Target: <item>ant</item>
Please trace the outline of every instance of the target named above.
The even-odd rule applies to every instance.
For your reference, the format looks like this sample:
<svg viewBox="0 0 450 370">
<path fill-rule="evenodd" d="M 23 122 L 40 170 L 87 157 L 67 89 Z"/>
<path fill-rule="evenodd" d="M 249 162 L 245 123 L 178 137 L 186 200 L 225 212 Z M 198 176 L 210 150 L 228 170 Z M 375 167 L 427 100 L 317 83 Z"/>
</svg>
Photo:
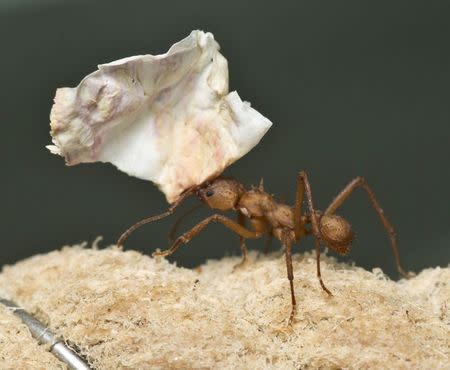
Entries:
<svg viewBox="0 0 450 370">
<path fill-rule="evenodd" d="M 306 171 L 300 171 L 297 177 L 297 186 L 295 203 L 293 207 L 276 201 L 271 195 L 265 192 L 262 181 L 259 186 L 247 191 L 241 183 L 233 179 L 220 177 L 193 188 L 186 190 L 177 201 L 172 204 L 166 212 L 140 221 L 132 226 L 121 235 L 117 243 L 120 247 L 134 230 L 146 224 L 159 220 L 173 214 L 176 208 L 188 197 L 194 194 L 211 209 L 216 209 L 220 211 L 234 210 L 238 213 L 236 222 L 220 214 L 214 214 L 208 217 L 174 240 L 171 246 L 167 250 L 154 252 L 151 256 L 168 256 L 172 254 L 181 246 L 187 243 L 210 223 L 220 223 L 239 235 L 242 260 L 236 267 L 243 264 L 247 258 L 246 239 L 256 239 L 262 237 L 265 233 L 276 238 L 283 244 L 292 303 L 288 325 L 292 324 L 296 309 L 296 301 L 293 280 L 292 249 L 293 245 L 306 235 L 313 234 L 315 238 L 315 245 L 317 268 L 317 276 L 322 288 L 329 296 L 333 295 L 322 280 L 320 267 L 321 242 L 342 256 L 349 252 L 354 235 L 349 222 L 335 213 L 356 188 L 362 188 L 367 194 L 371 204 L 378 215 L 389 237 L 397 268 L 400 274 L 406 278 L 411 277 L 401 266 L 395 231 L 385 215 L 376 198 L 374 192 L 363 177 L 356 177 L 343 189 L 323 212 L 314 208 L 310 183 Z M 307 212 L 302 214 L 302 205 L 306 194 Z M 253 230 L 246 228 L 245 223 L 247 217 L 250 221 Z"/>
</svg>

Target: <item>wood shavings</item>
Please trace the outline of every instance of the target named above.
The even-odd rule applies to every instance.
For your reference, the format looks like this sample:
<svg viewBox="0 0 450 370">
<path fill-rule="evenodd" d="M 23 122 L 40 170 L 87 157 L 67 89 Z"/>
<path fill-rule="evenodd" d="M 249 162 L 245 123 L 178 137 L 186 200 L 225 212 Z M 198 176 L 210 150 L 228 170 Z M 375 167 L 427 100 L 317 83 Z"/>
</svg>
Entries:
<svg viewBox="0 0 450 370">
<path fill-rule="evenodd" d="M 360 369 L 448 369 L 450 340 L 449 322 L 450 268 L 427 269 L 409 281 L 394 282 L 357 267 L 337 263 L 334 259 L 325 256 L 322 268 L 323 278 L 335 296 L 329 297 L 322 291 L 316 278 L 315 261 L 310 253 L 294 256 L 294 269 L 298 308 L 293 327 L 285 326 L 290 310 L 289 290 L 284 259 L 274 255 L 259 258 L 252 252 L 250 263 L 232 273 L 232 268 L 239 258 L 225 258 L 219 261 L 210 261 L 201 267 L 201 271 L 179 268 L 163 259 L 153 259 L 134 251 L 122 251 L 116 248 L 100 250 L 86 249 L 75 246 L 30 258 L 4 269 L 0 276 L 0 294 L 17 302 L 47 321 L 52 330 L 73 342 L 97 369 L 319 369 L 337 368 Z M 26 354 L 31 343 L 15 342 Z"/>
</svg>

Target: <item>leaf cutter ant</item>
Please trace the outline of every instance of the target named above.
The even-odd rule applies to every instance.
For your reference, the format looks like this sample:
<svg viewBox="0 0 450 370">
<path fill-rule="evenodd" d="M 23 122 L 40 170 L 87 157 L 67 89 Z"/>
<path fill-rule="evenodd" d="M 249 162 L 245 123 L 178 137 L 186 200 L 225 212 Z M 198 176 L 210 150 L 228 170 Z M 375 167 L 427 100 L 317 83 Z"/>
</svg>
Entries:
<svg viewBox="0 0 450 370">
<path fill-rule="evenodd" d="M 242 260 L 239 265 L 245 262 L 247 257 L 246 239 L 257 239 L 266 234 L 273 236 L 280 241 L 283 246 L 290 289 L 292 307 L 288 323 L 292 324 L 296 309 L 296 300 L 293 281 L 292 248 L 294 244 L 299 242 L 303 236 L 312 234 L 315 239 L 316 262 L 317 276 L 322 288 L 329 296 L 333 295 L 323 282 L 320 269 L 321 243 L 343 256 L 348 253 L 354 236 L 351 226 L 344 218 L 334 214 L 356 188 L 362 188 L 366 193 L 373 208 L 376 212 L 388 234 L 397 269 L 402 276 L 406 278 L 410 276 L 403 268 L 401 264 L 394 228 L 388 220 L 379 204 L 373 191 L 363 177 L 357 177 L 348 183 L 345 187 L 334 199 L 324 211 L 317 210 L 314 206 L 310 183 L 306 171 L 300 171 L 297 177 L 297 183 L 295 205 L 291 206 L 278 202 L 269 194 L 265 192 L 262 181 L 258 187 L 248 190 L 240 183 L 233 179 L 220 177 L 184 192 L 177 201 L 173 203 L 167 211 L 158 215 L 141 220 L 132 226 L 121 235 L 117 243 L 120 247 L 130 235 L 134 231 L 145 224 L 159 220 L 173 214 L 176 208 L 189 196 L 195 195 L 210 208 L 221 211 L 233 210 L 237 212 L 237 221 L 232 220 L 218 213 L 211 215 L 174 240 L 172 244 L 167 250 L 154 252 L 152 256 L 168 256 L 174 253 L 178 248 L 187 243 L 210 223 L 220 223 L 235 233 L 239 235 L 242 254 Z M 248 229 L 245 225 L 247 217 L 251 223 L 252 229 Z M 306 197 L 306 212 L 302 211 L 304 197 Z"/>
</svg>

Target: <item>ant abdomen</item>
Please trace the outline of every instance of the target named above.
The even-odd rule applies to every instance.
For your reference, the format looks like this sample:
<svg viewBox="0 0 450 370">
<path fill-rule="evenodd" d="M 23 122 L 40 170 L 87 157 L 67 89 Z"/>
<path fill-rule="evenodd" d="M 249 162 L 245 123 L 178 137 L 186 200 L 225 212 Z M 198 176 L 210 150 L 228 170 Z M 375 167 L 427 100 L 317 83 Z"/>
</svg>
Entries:
<svg viewBox="0 0 450 370">
<path fill-rule="evenodd" d="M 351 244 L 353 240 L 353 233 L 350 224 L 343 218 L 337 215 L 323 215 L 320 220 L 319 226 L 322 239 L 330 248 L 341 254 L 344 254 L 348 253 Z"/>
</svg>

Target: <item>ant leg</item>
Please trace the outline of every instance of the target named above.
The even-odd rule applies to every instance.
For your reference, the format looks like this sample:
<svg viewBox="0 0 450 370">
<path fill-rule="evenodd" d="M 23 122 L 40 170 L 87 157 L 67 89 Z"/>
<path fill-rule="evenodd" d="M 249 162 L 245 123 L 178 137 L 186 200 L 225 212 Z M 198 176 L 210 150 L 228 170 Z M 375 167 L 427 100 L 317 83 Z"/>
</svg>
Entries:
<svg viewBox="0 0 450 370">
<path fill-rule="evenodd" d="M 124 232 L 119 238 L 117 242 L 117 246 L 122 246 L 128 237 L 137 229 L 144 225 L 161 219 L 169 216 L 174 213 L 175 209 L 188 197 L 193 193 L 194 189 L 190 189 L 183 193 L 180 198 L 171 205 L 168 210 L 158 215 L 143 219 L 133 225 Z"/>
<path fill-rule="evenodd" d="M 251 231 L 242 226 L 226 217 L 218 214 L 214 214 L 200 222 L 190 230 L 186 232 L 179 237 L 175 240 L 170 248 L 164 251 L 159 252 L 155 252 L 151 255 L 156 256 L 166 256 L 170 255 L 175 252 L 178 248 L 184 244 L 188 243 L 191 239 L 202 231 L 208 224 L 212 222 L 216 223 L 218 222 L 222 224 L 237 234 L 246 239 L 255 238 L 259 238 L 262 234 L 258 232 Z"/>
<path fill-rule="evenodd" d="M 283 238 L 287 241 L 282 241 L 285 249 L 285 256 L 287 272 L 287 276 L 289 281 L 290 286 L 291 298 L 291 311 L 288 323 L 289 327 L 292 325 L 296 310 L 296 300 L 295 296 L 293 280 L 294 278 L 293 274 L 292 255 L 292 241 L 287 238 Z"/>
<path fill-rule="evenodd" d="M 190 208 L 183 213 L 183 214 L 179 216 L 173 225 L 169 232 L 168 238 L 169 242 L 173 242 L 175 238 L 175 235 L 179 226 L 184 219 L 185 218 L 193 213 L 197 210 L 201 208 L 203 205 L 202 203 L 195 205 Z"/>
<path fill-rule="evenodd" d="M 267 237 L 264 244 L 264 248 L 262 252 L 260 251 L 258 252 L 257 256 L 258 260 L 260 258 L 262 253 L 266 256 L 269 252 L 270 247 L 273 239 L 273 233 L 272 229 L 268 229 L 267 232 Z"/>
<path fill-rule="evenodd" d="M 332 295 L 330 291 L 324 284 L 321 276 L 320 265 L 320 260 L 321 248 L 320 244 L 321 238 L 319 230 L 318 225 L 317 215 L 314 209 L 310 184 L 307 175 L 305 171 L 301 171 L 298 175 L 298 189 L 301 183 L 305 191 L 307 200 L 307 204 L 310 216 L 310 222 L 313 230 L 311 230 L 315 237 L 316 260 L 317 264 L 317 276 L 319 280 L 320 284 L 322 288 L 327 294 Z"/>
<path fill-rule="evenodd" d="M 394 256 L 397 269 L 403 277 L 408 278 L 412 276 L 404 270 L 401 264 L 399 251 L 396 239 L 396 232 L 384 213 L 383 209 L 380 206 L 373 191 L 366 181 L 363 177 L 358 177 L 353 180 L 338 194 L 325 211 L 324 214 L 333 214 L 346 200 L 355 189 L 359 187 L 362 187 L 368 195 L 371 205 L 378 215 L 389 237 L 391 246 Z"/>
<path fill-rule="evenodd" d="M 244 265 L 247 260 L 248 251 L 245 243 L 245 239 L 243 236 L 239 235 L 240 248 L 241 250 L 242 256 L 242 260 L 233 267 L 233 271 L 234 271 L 238 268 Z M 246 219 L 244 214 L 243 214 L 239 211 L 237 211 L 237 220 L 239 225 L 245 228 L 246 224 Z"/>
<path fill-rule="evenodd" d="M 301 180 L 299 175 L 297 180 L 297 184 L 296 195 L 294 210 L 294 231 L 297 242 L 303 234 L 304 224 L 303 225 L 301 214 L 304 194 L 305 190 L 305 186 L 303 181 Z"/>
<path fill-rule="evenodd" d="M 268 236 L 265 243 L 264 248 L 264 254 L 267 255 L 269 251 L 273 238 L 272 230 L 271 229 L 268 233 Z"/>
<path fill-rule="evenodd" d="M 321 276 L 320 263 L 320 257 L 321 251 L 320 242 L 316 237 L 315 242 L 316 257 L 317 269 L 317 276 L 319 280 L 321 286 L 324 291 L 330 296 L 334 295 L 330 292 L 330 291 L 324 284 Z"/>
</svg>

